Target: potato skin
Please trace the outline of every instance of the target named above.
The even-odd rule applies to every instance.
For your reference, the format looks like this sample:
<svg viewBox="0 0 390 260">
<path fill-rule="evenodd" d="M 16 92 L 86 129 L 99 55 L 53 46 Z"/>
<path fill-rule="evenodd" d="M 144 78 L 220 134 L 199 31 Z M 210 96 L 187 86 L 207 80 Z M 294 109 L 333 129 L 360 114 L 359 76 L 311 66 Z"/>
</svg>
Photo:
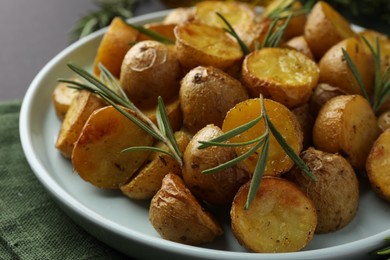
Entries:
<svg viewBox="0 0 390 260">
<path fill-rule="evenodd" d="M 346 94 L 344 91 L 337 87 L 335 87 L 325 83 L 319 83 L 314 89 L 312 94 L 309 99 L 308 103 L 310 107 L 310 110 L 313 115 L 313 116 L 317 116 L 318 113 L 322 107 L 327 101 L 336 96 L 344 95 Z"/>
<path fill-rule="evenodd" d="M 319 82 L 328 84 L 339 88 L 347 94 L 363 94 L 355 78 L 346 61 L 342 52 L 344 48 L 351 58 L 357 69 L 361 77 L 367 92 L 370 96 L 373 90 L 374 74 L 375 65 L 371 54 L 368 53 L 364 43 L 353 37 L 341 41 L 330 48 L 323 56 L 319 62 L 320 73 L 319 78 Z"/>
<path fill-rule="evenodd" d="M 198 149 L 199 145 L 199 141 L 208 141 L 224 133 L 222 131 L 219 127 L 212 125 L 207 125 L 198 132 L 191 140 L 185 150 L 183 158 L 184 164 L 182 173 L 185 184 L 195 196 L 209 203 L 214 204 L 225 205 L 231 203 L 239 187 L 249 179 L 249 174 L 244 170 L 240 164 L 231 167 L 211 174 L 205 174 L 201 171 L 215 167 L 236 157 L 235 149 L 231 147 L 218 147 L 214 146 L 203 149 Z"/>
<path fill-rule="evenodd" d="M 241 187 L 235 196 L 230 213 L 232 230 L 239 243 L 252 252 L 267 253 L 293 252 L 303 249 L 310 242 L 313 237 L 317 222 L 317 216 L 315 208 L 312 202 L 296 185 L 289 181 L 278 177 L 264 176 L 260 184 L 260 187 L 248 209 L 244 209 L 249 190 L 250 182 L 248 182 Z"/>
<path fill-rule="evenodd" d="M 212 67 L 204 67 L 200 66 L 191 70 L 182 80 L 179 94 L 180 96 L 180 102 L 183 113 L 183 121 L 184 125 L 189 132 L 194 134 L 208 124 L 213 124 L 219 127 L 221 127 L 226 114 L 233 106 L 242 101 L 248 99 L 248 95 L 245 87 L 237 80 L 220 70 Z"/>
<path fill-rule="evenodd" d="M 222 228 L 215 218 L 203 207 L 191 193 L 189 189 L 185 186 L 181 177 L 175 174 L 167 174 L 163 179 L 161 188 L 152 199 L 149 210 L 149 218 L 151 223 L 158 233 L 165 239 L 185 244 L 193 245 L 197 245 L 213 241 L 218 236 L 222 235 L 224 232 Z"/>
<path fill-rule="evenodd" d="M 297 184 L 308 197 L 312 199 L 317 211 L 318 221 L 315 233 L 327 233 L 336 231 L 341 229 L 351 222 L 355 216 L 358 210 L 359 198 L 359 185 L 357 177 L 353 168 L 343 157 L 337 154 L 328 153 L 317 150 L 312 147 L 302 152 L 301 157 L 312 173 L 316 176 L 317 180 L 313 181 L 297 167 L 295 167 L 283 177 Z"/>
<path fill-rule="evenodd" d="M 378 125 L 380 129 L 382 132 L 390 128 L 390 111 L 389 111 L 382 113 L 378 118 Z"/>
<path fill-rule="evenodd" d="M 379 134 L 379 130 L 375 115 L 367 100 L 359 95 L 341 95 L 330 99 L 321 109 L 315 121 L 313 129 L 313 141 L 316 148 L 323 151 L 333 153 L 339 153 L 347 159 L 355 169 L 364 169 L 367 156 L 372 145 Z"/>
<path fill-rule="evenodd" d="M 155 41 L 148 40 L 137 43 L 127 52 L 122 63 L 120 79 L 120 85 L 128 96 L 138 108 L 143 109 L 156 106 L 158 96 L 161 96 L 165 102 L 177 96 L 179 89 L 179 84 L 181 76 L 181 69 L 173 48 Z"/>
<path fill-rule="evenodd" d="M 324 1 L 318 1 L 313 7 L 307 18 L 307 20 L 304 29 L 304 36 L 307 41 L 314 56 L 318 60 L 324 55 L 327 50 L 340 41 L 346 38 L 355 36 L 355 34 L 351 28 L 347 20 L 344 18 L 334 9 L 327 3 Z"/>
</svg>

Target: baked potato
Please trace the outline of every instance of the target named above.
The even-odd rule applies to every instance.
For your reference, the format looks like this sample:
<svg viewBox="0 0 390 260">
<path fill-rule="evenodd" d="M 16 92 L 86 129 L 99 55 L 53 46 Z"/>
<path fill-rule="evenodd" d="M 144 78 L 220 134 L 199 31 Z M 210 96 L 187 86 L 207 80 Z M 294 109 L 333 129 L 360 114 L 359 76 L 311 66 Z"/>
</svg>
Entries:
<svg viewBox="0 0 390 260">
<path fill-rule="evenodd" d="M 364 169 L 369 150 L 379 134 L 379 131 L 375 115 L 367 100 L 359 95 L 341 95 L 330 99 L 320 110 L 314 124 L 313 131 L 313 141 L 316 148 L 323 151 L 331 153 L 339 153 L 347 159 L 354 168 L 360 170 Z"/>
<path fill-rule="evenodd" d="M 213 124 L 219 127 L 222 127 L 222 123 L 228 111 L 235 105 L 240 102 L 249 98 L 246 88 L 236 79 L 216 68 L 199 66 L 193 69 L 181 80 L 180 94 L 180 102 L 183 114 L 183 122 L 184 126 L 190 133 L 194 134 L 208 124 Z"/>
<path fill-rule="evenodd" d="M 243 185 L 237 193 L 232 204 L 231 211 L 231 225 L 233 233 L 242 246 L 253 252 L 266 253 L 272 253 L 291 252 L 300 250 L 307 246 L 313 237 L 317 222 L 317 216 L 315 207 L 312 201 L 293 183 L 281 178 L 268 176 L 264 176 L 254 199 L 248 209 L 244 209 L 249 190 L 250 182 Z"/>
<path fill-rule="evenodd" d="M 185 244 L 194 245 L 202 244 L 213 241 L 216 237 L 221 236 L 224 232 L 220 224 L 191 193 L 185 186 L 181 177 L 175 174 L 167 174 L 163 179 L 161 188 L 152 199 L 149 209 L 149 218 L 152 225 L 162 238 L 172 241 Z"/>
<path fill-rule="evenodd" d="M 285 174 L 284 177 L 298 185 L 301 189 L 313 202 L 317 211 L 318 221 L 315 233 L 327 233 L 336 231 L 341 229 L 350 223 L 354 218 L 358 210 L 359 198 L 359 182 L 354 170 L 347 160 L 340 155 L 320 151 L 313 148 L 309 148 L 300 154 L 302 159 L 316 177 L 316 181 L 312 180 L 304 173 L 298 167 L 294 167 L 291 171 Z"/>
</svg>

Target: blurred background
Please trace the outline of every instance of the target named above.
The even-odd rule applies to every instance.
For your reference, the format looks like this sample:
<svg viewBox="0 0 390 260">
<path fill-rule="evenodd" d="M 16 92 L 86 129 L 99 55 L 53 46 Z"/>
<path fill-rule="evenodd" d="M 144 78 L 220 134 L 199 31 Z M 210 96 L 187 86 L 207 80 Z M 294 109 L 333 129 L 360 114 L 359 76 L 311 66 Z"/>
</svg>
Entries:
<svg viewBox="0 0 390 260">
<path fill-rule="evenodd" d="M 136 16 L 147 13 L 180 6 L 187 6 L 193 4 L 196 0 L 65 0 L 0 0 L 0 92 L 0 100 L 21 99 L 34 77 L 45 64 L 58 53 L 69 45 L 73 40 L 71 32 L 80 21 L 85 16 L 97 15 L 102 8 L 109 8 L 105 4 L 112 7 L 124 2 L 128 4 L 128 12 L 123 15 Z M 327 0 L 353 23 L 390 34 L 390 0 Z M 251 3 L 261 5 L 266 4 L 271 0 L 252 0 Z M 85 27 L 92 27 L 95 25 L 84 22 Z"/>
</svg>

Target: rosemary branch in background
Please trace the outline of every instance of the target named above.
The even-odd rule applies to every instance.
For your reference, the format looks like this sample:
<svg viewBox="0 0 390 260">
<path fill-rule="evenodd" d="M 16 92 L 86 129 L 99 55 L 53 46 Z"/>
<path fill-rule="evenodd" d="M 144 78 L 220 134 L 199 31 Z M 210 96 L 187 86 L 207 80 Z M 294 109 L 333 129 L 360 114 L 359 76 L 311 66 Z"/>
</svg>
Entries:
<svg viewBox="0 0 390 260">
<path fill-rule="evenodd" d="M 120 17 L 124 19 L 132 18 L 134 8 L 138 2 L 142 0 L 94 0 L 99 10 L 92 11 L 86 15 L 79 19 L 73 28 L 70 32 L 70 41 L 73 42 L 97 30 L 109 25 L 114 17 Z"/>
</svg>

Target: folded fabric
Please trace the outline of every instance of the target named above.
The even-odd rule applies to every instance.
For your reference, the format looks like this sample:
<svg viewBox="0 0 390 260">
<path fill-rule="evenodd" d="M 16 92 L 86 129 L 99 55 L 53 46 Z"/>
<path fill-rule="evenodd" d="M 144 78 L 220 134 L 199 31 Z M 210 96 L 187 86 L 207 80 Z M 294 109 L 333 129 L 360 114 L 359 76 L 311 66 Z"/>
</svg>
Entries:
<svg viewBox="0 0 390 260">
<path fill-rule="evenodd" d="M 90 235 L 64 214 L 36 178 L 28 164 L 21 147 L 19 136 L 19 113 L 21 105 L 21 100 L 0 102 L 0 259 L 103 259 L 130 259 L 124 255 L 106 245 Z"/>
</svg>

